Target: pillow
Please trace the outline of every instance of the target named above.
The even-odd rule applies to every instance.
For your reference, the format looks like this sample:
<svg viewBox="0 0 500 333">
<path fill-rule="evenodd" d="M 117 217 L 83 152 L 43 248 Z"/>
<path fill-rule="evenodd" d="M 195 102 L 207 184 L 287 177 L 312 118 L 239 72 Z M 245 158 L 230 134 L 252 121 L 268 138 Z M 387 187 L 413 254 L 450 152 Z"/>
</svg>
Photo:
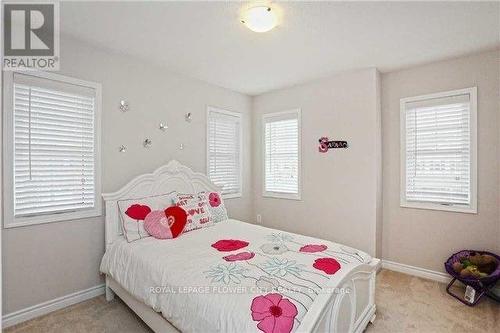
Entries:
<svg viewBox="0 0 500 333">
<path fill-rule="evenodd" d="M 227 211 L 225 207 L 224 202 L 220 193 L 216 192 L 204 192 L 208 199 L 208 206 L 209 212 L 214 222 L 217 223 L 228 219 Z"/>
<path fill-rule="evenodd" d="M 213 225 L 213 220 L 208 210 L 208 202 L 204 193 L 202 192 L 196 194 L 177 194 L 177 198 L 176 205 L 182 208 L 186 211 L 187 215 L 187 224 L 185 230 L 185 232 Z"/>
<path fill-rule="evenodd" d="M 176 206 L 172 206 L 164 210 L 158 210 L 150 212 L 146 217 L 144 221 L 144 228 L 150 235 L 158 239 L 169 239 L 178 237 L 184 230 L 187 222 L 187 213 L 180 207 Z"/>
<path fill-rule="evenodd" d="M 174 191 L 169 193 L 134 199 L 119 200 L 118 203 L 122 225 L 123 232 L 128 242 L 132 242 L 150 236 L 144 228 L 144 221 L 146 217 L 151 211 L 162 210 L 172 205 L 173 201 L 176 197 L 176 192 Z"/>
</svg>

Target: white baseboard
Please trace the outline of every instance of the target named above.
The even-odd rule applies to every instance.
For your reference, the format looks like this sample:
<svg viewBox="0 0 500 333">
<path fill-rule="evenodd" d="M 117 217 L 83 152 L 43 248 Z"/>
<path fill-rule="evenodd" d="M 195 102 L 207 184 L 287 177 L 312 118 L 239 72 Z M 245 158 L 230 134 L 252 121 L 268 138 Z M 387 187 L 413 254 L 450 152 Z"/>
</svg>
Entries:
<svg viewBox="0 0 500 333">
<path fill-rule="evenodd" d="M 423 278 L 443 283 L 450 283 L 451 278 L 448 274 L 413 266 L 394 262 L 386 260 L 382 260 L 382 268 L 403 273 L 406 274 Z"/>
<path fill-rule="evenodd" d="M 421 278 L 435 281 L 443 283 L 448 283 L 451 281 L 451 277 L 448 274 L 440 272 L 432 271 L 428 269 L 407 265 L 392 261 L 386 260 L 382 260 L 382 268 L 410 275 L 421 277 Z M 495 295 L 500 296 L 500 280 L 492 290 L 491 290 Z"/>
<path fill-rule="evenodd" d="M 96 297 L 105 293 L 105 285 L 103 284 L 80 291 L 42 303 L 4 315 L 2 318 L 2 327 L 6 328 L 36 317 L 44 315 L 49 313 L 92 298 Z"/>
<path fill-rule="evenodd" d="M 406 274 L 423 278 L 447 284 L 451 281 L 451 277 L 448 274 L 408 265 L 394 262 L 386 260 L 382 260 L 382 268 L 403 273 Z M 500 280 L 491 290 L 495 295 L 500 296 Z"/>
</svg>

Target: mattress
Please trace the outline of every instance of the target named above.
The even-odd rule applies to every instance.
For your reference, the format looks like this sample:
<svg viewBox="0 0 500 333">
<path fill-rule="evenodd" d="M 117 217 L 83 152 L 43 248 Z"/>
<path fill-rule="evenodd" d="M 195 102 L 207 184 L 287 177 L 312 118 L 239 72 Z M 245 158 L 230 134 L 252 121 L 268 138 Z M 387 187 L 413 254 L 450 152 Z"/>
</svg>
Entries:
<svg viewBox="0 0 500 333">
<path fill-rule="evenodd" d="M 101 271 L 116 280 L 122 287 L 139 300 L 158 312 L 182 332 L 281 332 L 300 331 L 300 325 L 311 308 L 322 309 L 330 298 L 324 295 L 348 291 L 337 288 L 343 277 L 356 267 L 372 260 L 369 255 L 361 251 L 332 242 L 281 231 L 230 219 L 210 227 L 186 233 L 176 239 L 158 240 L 151 237 L 129 243 L 123 238 L 117 239 L 107 250 L 102 260 Z"/>
</svg>

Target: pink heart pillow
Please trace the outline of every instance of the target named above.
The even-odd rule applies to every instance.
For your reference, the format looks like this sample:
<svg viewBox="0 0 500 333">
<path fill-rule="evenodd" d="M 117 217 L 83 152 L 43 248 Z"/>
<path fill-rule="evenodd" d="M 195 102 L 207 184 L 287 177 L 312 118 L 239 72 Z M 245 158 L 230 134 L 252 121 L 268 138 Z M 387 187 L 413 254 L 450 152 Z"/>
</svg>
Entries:
<svg viewBox="0 0 500 333">
<path fill-rule="evenodd" d="M 149 213 L 144 220 L 144 228 L 150 235 L 158 239 L 168 239 L 175 238 L 183 232 L 187 221 L 187 214 L 181 207 L 170 207 L 164 211 L 156 210 Z"/>
</svg>

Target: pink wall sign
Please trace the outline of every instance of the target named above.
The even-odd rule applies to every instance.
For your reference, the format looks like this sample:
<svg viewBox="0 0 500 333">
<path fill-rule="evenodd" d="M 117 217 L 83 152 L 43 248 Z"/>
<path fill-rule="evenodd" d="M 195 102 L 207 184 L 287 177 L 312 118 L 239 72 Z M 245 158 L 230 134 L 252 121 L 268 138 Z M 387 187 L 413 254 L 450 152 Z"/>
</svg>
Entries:
<svg viewBox="0 0 500 333">
<path fill-rule="evenodd" d="M 344 149 L 348 148 L 348 144 L 347 141 L 329 141 L 328 137 L 322 137 L 319 139 L 319 143 L 318 150 L 320 153 L 324 153 L 328 152 L 329 149 L 344 148 Z"/>
</svg>

